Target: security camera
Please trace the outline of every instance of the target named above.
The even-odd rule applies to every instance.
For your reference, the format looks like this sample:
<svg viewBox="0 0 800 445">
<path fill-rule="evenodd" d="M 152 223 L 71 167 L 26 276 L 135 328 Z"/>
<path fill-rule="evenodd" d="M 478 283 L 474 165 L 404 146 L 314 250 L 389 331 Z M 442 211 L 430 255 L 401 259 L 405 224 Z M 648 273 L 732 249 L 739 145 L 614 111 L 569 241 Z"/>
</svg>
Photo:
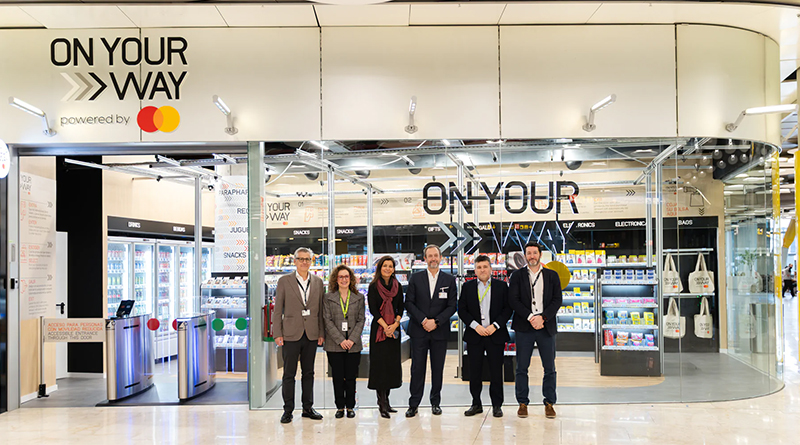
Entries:
<svg viewBox="0 0 800 445">
<path fill-rule="evenodd" d="M 159 182 L 160 182 L 162 178 L 161 176 L 157 176 L 156 181 Z"/>
<path fill-rule="evenodd" d="M 406 160 L 405 163 L 407 166 L 411 166 L 412 165 L 410 161 L 411 160 Z"/>
<path fill-rule="evenodd" d="M 214 186 L 213 184 L 209 184 L 207 187 L 209 191 L 213 191 L 214 190 Z"/>
<path fill-rule="evenodd" d="M 493 162 L 497 162 L 497 155 L 494 153 L 492 153 L 492 160 Z"/>
</svg>

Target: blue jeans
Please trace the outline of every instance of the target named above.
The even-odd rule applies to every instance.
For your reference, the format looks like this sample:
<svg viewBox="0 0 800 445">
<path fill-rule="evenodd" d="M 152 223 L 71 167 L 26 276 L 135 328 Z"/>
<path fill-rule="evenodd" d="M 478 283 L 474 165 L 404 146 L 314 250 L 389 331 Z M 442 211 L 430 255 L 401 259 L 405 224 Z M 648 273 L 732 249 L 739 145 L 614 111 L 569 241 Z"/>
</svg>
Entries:
<svg viewBox="0 0 800 445">
<path fill-rule="evenodd" d="M 527 332 L 516 332 L 516 367 L 515 390 L 517 402 L 521 404 L 529 404 L 529 383 L 528 370 L 535 345 L 538 346 L 539 353 L 544 371 L 542 390 L 544 403 L 555 404 L 557 399 L 556 394 L 556 371 L 555 364 L 556 348 L 555 337 L 551 335 L 544 329 Z"/>
</svg>

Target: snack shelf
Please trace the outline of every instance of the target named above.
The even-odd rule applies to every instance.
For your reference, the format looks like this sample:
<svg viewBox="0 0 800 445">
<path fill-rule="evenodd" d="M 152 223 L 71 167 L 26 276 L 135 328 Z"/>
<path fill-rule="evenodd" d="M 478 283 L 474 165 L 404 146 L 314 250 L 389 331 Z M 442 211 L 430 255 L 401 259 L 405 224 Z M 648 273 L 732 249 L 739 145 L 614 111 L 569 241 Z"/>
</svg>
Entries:
<svg viewBox="0 0 800 445">
<path fill-rule="evenodd" d="M 658 351 L 660 347 L 654 346 L 603 346 L 602 348 L 603 350 L 620 351 Z"/>
<path fill-rule="evenodd" d="M 604 308 L 635 308 L 657 308 L 659 304 L 651 303 L 631 303 L 623 304 L 603 303 L 602 306 Z"/>
<path fill-rule="evenodd" d="M 615 329 L 620 330 L 618 329 L 635 330 L 657 330 L 660 328 L 655 325 L 647 325 L 625 324 L 626 325 L 618 324 L 603 324 L 601 329 Z"/>
</svg>

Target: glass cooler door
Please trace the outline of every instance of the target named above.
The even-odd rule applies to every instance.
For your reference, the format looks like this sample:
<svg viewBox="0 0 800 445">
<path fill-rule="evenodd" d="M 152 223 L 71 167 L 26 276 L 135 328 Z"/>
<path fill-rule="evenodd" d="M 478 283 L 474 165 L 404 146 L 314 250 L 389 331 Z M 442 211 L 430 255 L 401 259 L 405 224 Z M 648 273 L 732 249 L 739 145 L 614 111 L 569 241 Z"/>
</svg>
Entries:
<svg viewBox="0 0 800 445">
<path fill-rule="evenodd" d="M 175 246 L 158 244 L 158 282 L 156 316 L 160 322 L 160 326 L 156 335 L 157 354 L 159 354 L 158 347 L 158 343 L 169 337 L 171 329 L 170 324 L 175 315 L 174 302 L 174 256 Z"/>
<path fill-rule="evenodd" d="M 131 299 L 130 290 L 128 285 L 130 274 L 130 244 L 126 242 L 115 242 L 110 240 L 108 244 L 107 258 L 108 272 L 107 278 L 108 284 L 107 317 L 114 317 L 121 301 Z"/>
<path fill-rule="evenodd" d="M 190 316 L 199 312 L 199 307 L 195 307 L 197 302 L 194 289 L 194 269 L 195 265 L 194 254 L 194 247 L 184 246 L 178 247 L 180 257 L 179 266 L 179 282 L 180 310 L 179 314 L 182 316 Z"/>
<path fill-rule="evenodd" d="M 132 315 L 153 314 L 154 293 L 155 285 L 154 275 L 155 271 L 154 256 L 155 248 L 154 244 L 144 244 L 136 243 L 134 246 L 134 279 L 133 288 L 134 300 L 136 301 Z"/>
</svg>

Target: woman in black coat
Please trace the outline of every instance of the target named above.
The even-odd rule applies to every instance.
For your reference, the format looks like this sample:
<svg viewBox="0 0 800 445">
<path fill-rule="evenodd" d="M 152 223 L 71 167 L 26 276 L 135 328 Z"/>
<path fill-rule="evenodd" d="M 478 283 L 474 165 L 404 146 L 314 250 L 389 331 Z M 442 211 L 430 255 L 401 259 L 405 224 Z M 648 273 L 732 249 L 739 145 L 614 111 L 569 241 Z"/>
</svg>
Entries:
<svg viewBox="0 0 800 445">
<path fill-rule="evenodd" d="M 375 275 L 369 287 L 368 294 L 369 310 L 373 317 L 370 332 L 370 366 L 368 388 L 376 391 L 380 415 L 385 418 L 390 418 L 389 412 L 394 412 L 389 403 L 389 390 L 401 387 L 402 381 L 400 337 L 400 320 L 404 311 L 403 294 L 402 286 L 395 276 L 395 262 L 391 256 L 384 256 L 377 262 Z"/>
</svg>

